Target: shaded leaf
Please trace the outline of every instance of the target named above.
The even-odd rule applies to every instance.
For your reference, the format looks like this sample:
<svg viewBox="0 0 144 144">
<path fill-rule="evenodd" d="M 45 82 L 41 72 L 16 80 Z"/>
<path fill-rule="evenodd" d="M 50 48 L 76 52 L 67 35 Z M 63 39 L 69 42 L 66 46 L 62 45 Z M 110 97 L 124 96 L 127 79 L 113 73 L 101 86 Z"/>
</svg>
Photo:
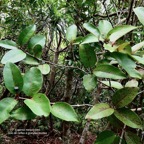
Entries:
<svg viewBox="0 0 144 144">
<path fill-rule="evenodd" d="M 18 102 L 19 101 L 17 101 L 13 98 L 5 98 L 1 100 L 0 103 L 0 125 L 2 123 L 10 117 L 10 114 L 9 114 L 14 107 L 15 107 Z"/>
<path fill-rule="evenodd" d="M 121 71 L 117 68 L 111 65 L 105 64 L 100 64 L 102 65 L 98 65 L 94 70 L 93 73 L 98 77 L 106 78 L 117 79 L 122 79 L 126 78 L 126 75 Z"/>
<path fill-rule="evenodd" d="M 137 128 L 142 129 L 142 122 L 138 115 L 134 112 L 126 108 L 122 108 L 120 109 L 115 111 L 114 114 L 116 117 L 126 125 L 132 128 Z"/>
<path fill-rule="evenodd" d="M 87 114 L 85 118 L 86 119 L 100 119 L 106 117 L 107 117 L 113 114 L 114 110 L 115 109 L 110 108 L 110 106 L 108 104 L 104 103 L 99 103 L 101 104 L 97 104 L 93 106 Z"/>
<path fill-rule="evenodd" d="M 9 62 L 10 63 L 6 63 L 6 66 L 5 64 L 3 73 L 4 81 L 4 82 L 7 89 L 12 93 L 17 93 L 21 91 L 23 87 L 23 79 L 20 71 L 18 67 L 14 64 Z"/>
<path fill-rule="evenodd" d="M 144 7 L 138 7 L 134 9 L 134 11 L 138 18 L 140 22 L 144 25 Z"/>
<path fill-rule="evenodd" d="M 107 37 L 112 43 L 113 43 L 120 38 L 131 31 L 137 28 L 137 27 L 129 25 L 120 25 L 122 26 L 117 26 L 108 32 Z"/>
<path fill-rule="evenodd" d="M 45 116 L 45 117 L 49 116 L 50 112 L 50 102 L 48 98 L 46 97 L 47 96 L 41 93 L 37 93 L 39 94 L 35 94 L 31 99 L 28 99 L 24 100 L 24 102 L 31 110 L 35 115 L 41 116 Z"/>
<path fill-rule="evenodd" d="M 115 89 L 120 89 L 124 87 L 121 85 L 122 84 L 116 81 L 101 81 L 102 83 L 110 87 L 117 88 Z"/>
<path fill-rule="evenodd" d="M 104 131 L 99 134 L 98 135 L 96 139 L 95 144 L 107 144 L 105 143 L 109 144 L 113 144 L 115 139 L 116 139 L 116 134 L 114 132 L 107 130 L 105 131 Z"/>
<path fill-rule="evenodd" d="M 96 56 L 94 50 L 94 48 L 87 44 L 83 45 L 80 45 L 79 50 L 80 60 L 83 64 L 85 67 L 91 67 L 95 66 L 96 60 Z"/>
<path fill-rule="evenodd" d="M 22 61 L 26 64 L 33 65 L 39 65 L 39 61 L 34 57 L 27 54 L 25 59 Z"/>
<path fill-rule="evenodd" d="M 12 112 L 10 116 L 15 119 L 20 120 L 28 120 L 33 119 L 37 116 L 25 105 L 23 107 L 19 108 Z"/>
<path fill-rule="evenodd" d="M 118 108 L 121 108 L 127 105 L 132 102 L 137 95 L 138 91 L 138 88 L 136 87 L 127 87 L 123 88 L 119 90 L 113 95 L 112 100 L 113 104 Z"/>
<path fill-rule="evenodd" d="M 59 102 L 55 103 L 53 106 L 52 104 L 51 112 L 54 116 L 66 121 L 70 121 L 79 122 L 79 120 L 78 116 L 72 106 L 67 103 L 63 102 Z"/>
<path fill-rule="evenodd" d="M 70 25 L 72 26 L 68 27 L 66 34 L 66 37 L 69 42 L 73 42 L 76 38 L 77 34 L 77 26 L 75 25 Z"/>
<path fill-rule="evenodd" d="M 17 49 L 17 45 L 14 41 L 10 40 L 0 40 L 0 47 L 2 47 L 8 49 Z"/>
<path fill-rule="evenodd" d="M 96 88 L 97 82 L 97 80 L 95 76 L 93 75 L 87 74 L 89 75 L 85 75 L 83 78 L 83 84 L 86 90 L 90 92 L 91 91 Z"/>
<path fill-rule="evenodd" d="M 31 25 L 27 27 L 22 30 L 19 36 L 18 41 L 20 45 L 22 45 L 26 44 L 33 35 L 34 34 L 36 29 L 36 25 Z"/>
<path fill-rule="evenodd" d="M 7 64 L 5 63 L 10 62 L 14 63 L 18 62 L 22 60 L 26 57 L 26 55 L 22 50 L 14 49 L 9 51 L 3 56 L 3 57 L 1 61 L 2 64 Z"/>
<path fill-rule="evenodd" d="M 47 75 L 50 71 L 50 66 L 47 64 L 42 64 L 44 65 L 39 65 L 38 68 L 41 72 L 43 75 Z"/>
<path fill-rule="evenodd" d="M 28 96 L 32 96 L 38 92 L 41 88 L 42 87 L 43 79 L 42 75 L 39 69 L 34 67 L 32 68 L 28 71 L 26 72 L 23 78 L 24 78 L 23 92 Z"/>
</svg>

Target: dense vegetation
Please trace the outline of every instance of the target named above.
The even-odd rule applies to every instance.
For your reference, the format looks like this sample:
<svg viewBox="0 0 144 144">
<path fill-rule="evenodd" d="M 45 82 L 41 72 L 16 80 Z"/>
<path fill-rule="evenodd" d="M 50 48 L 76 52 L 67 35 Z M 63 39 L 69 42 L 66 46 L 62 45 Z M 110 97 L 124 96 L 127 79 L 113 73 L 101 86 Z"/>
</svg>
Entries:
<svg viewBox="0 0 144 144">
<path fill-rule="evenodd" d="M 144 140 L 144 67 L 144 40 L 144 0 L 138 0 L 65 0 L 2 0 L 0 3 L 0 51 L 1 49 L 0 58 L 0 132 L 0 143 L 7 143 L 6 139 L 9 139 L 18 144 L 18 140 L 14 140 L 20 135 L 24 137 L 19 141 L 22 143 L 31 138 L 28 143 L 34 143 L 33 138 L 40 143 L 68 143 L 78 143 L 82 144 L 86 143 L 105 144 L 142 144 Z"/>
</svg>

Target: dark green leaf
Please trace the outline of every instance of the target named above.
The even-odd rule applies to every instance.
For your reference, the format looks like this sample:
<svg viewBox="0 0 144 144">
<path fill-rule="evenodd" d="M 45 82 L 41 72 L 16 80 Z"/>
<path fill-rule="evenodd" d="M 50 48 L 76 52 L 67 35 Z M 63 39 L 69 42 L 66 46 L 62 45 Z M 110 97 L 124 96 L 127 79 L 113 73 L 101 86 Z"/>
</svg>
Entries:
<svg viewBox="0 0 144 144">
<path fill-rule="evenodd" d="M 107 117 L 113 114 L 114 110 L 115 109 L 110 108 L 110 106 L 108 104 L 104 103 L 99 103 L 101 104 L 97 104 L 93 106 L 87 114 L 85 118 L 86 119 L 100 119 L 106 117 Z"/>
<path fill-rule="evenodd" d="M 138 91 L 138 88 L 136 87 L 127 87 L 123 88 L 119 90 L 113 95 L 112 100 L 113 104 L 118 108 L 121 108 L 127 105 L 132 102 L 137 95 Z"/>
<path fill-rule="evenodd" d="M 41 116 L 45 116 L 45 117 L 49 116 L 50 112 L 50 102 L 48 98 L 47 99 L 46 95 L 39 93 L 37 94 L 36 94 L 30 99 L 28 99 L 24 100 L 24 102 L 31 110 L 35 115 Z"/>
<path fill-rule="evenodd" d="M 120 109 L 115 111 L 114 114 L 116 117 L 126 125 L 133 128 L 137 128 L 142 129 L 142 122 L 138 115 L 134 112 L 126 108 L 122 108 Z"/>
<path fill-rule="evenodd" d="M 21 91 L 23 87 L 23 79 L 20 71 L 18 67 L 14 64 L 9 62 L 10 63 L 6 63 L 6 65 L 5 65 L 3 73 L 4 81 L 6 88 L 12 93 L 17 93 Z"/>
<path fill-rule="evenodd" d="M 67 103 L 63 102 L 58 102 L 54 104 L 51 109 L 51 112 L 54 116 L 66 121 L 70 121 L 79 122 L 79 119 L 75 111 L 72 106 Z"/>
<path fill-rule="evenodd" d="M 27 72 L 26 73 L 24 76 L 24 81 L 23 92 L 28 96 L 32 96 L 38 92 L 41 88 L 42 86 L 43 78 L 41 73 L 39 69 L 34 67 L 32 68 Z"/>
</svg>

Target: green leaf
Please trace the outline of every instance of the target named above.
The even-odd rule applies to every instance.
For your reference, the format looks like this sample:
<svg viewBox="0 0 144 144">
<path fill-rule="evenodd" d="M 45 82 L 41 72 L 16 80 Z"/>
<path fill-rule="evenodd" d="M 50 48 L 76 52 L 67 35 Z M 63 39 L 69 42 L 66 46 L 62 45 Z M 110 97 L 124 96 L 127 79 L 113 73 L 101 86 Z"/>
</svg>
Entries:
<svg viewBox="0 0 144 144">
<path fill-rule="evenodd" d="M 89 75 L 85 75 L 83 78 L 83 84 L 86 90 L 90 92 L 91 91 L 95 89 L 97 84 L 97 80 L 95 76 L 93 75 L 87 74 Z"/>
<path fill-rule="evenodd" d="M 113 104 L 118 108 L 121 108 L 127 105 L 132 102 L 137 95 L 138 91 L 138 88 L 136 87 L 127 87 L 123 88 L 119 90 L 113 95 L 112 100 Z"/>
<path fill-rule="evenodd" d="M 138 18 L 140 22 L 144 25 L 144 7 L 138 7 L 134 9 L 134 11 Z"/>
<path fill-rule="evenodd" d="M 82 39 L 82 43 L 80 44 L 85 44 L 90 43 L 99 42 L 98 38 L 94 35 L 93 34 L 89 34 L 87 35 Z"/>
<path fill-rule="evenodd" d="M 66 38 L 70 43 L 74 41 L 76 39 L 77 33 L 77 26 L 75 25 L 70 25 L 72 26 L 68 27 L 66 34 Z"/>
<path fill-rule="evenodd" d="M 42 87 L 43 79 L 42 75 L 39 69 L 34 67 L 32 68 L 27 72 L 26 73 L 23 78 L 24 78 L 23 92 L 28 96 L 32 96 L 38 92 L 41 88 Z"/>
<path fill-rule="evenodd" d="M 33 65 L 39 65 L 39 61 L 34 57 L 27 54 L 25 59 L 22 61 L 26 64 Z"/>
<path fill-rule="evenodd" d="M 13 98 L 5 98 L 1 100 L 0 103 L 0 125 L 2 123 L 10 117 L 10 114 L 9 114 L 11 111 L 15 106 L 18 102 L 19 101 L 17 101 Z"/>
<path fill-rule="evenodd" d="M 133 79 L 129 81 L 125 84 L 125 87 L 138 87 L 138 81 L 134 79 Z"/>
<path fill-rule="evenodd" d="M 4 82 L 7 89 L 12 93 L 17 93 L 21 91 L 23 87 L 23 79 L 20 71 L 18 67 L 14 64 L 9 62 L 10 63 L 6 63 L 6 66 L 5 64 L 3 73 L 4 81 Z"/>
<path fill-rule="evenodd" d="M 94 48 L 87 44 L 83 45 L 80 45 L 79 50 L 80 60 L 83 64 L 85 67 L 91 67 L 95 66 L 96 60 L 96 55 L 94 51 Z"/>
<path fill-rule="evenodd" d="M 10 62 L 14 63 L 18 62 L 22 60 L 26 57 L 26 55 L 22 50 L 14 49 L 9 51 L 3 56 L 3 57 L 1 61 L 2 64 L 7 64 L 5 63 Z"/>
<path fill-rule="evenodd" d="M 101 20 L 100 22 L 99 20 L 98 28 L 103 38 L 105 38 L 108 32 L 113 29 L 111 23 L 109 21 L 105 20 Z"/>
<path fill-rule="evenodd" d="M 142 129 L 142 122 L 138 115 L 134 112 L 126 108 L 122 108 L 120 109 L 115 111 L 114 114 L 116 117 L 126 125 L 132 128 L 137 128 Z"/>
<path fill-rule="evenodd" d="M 144 58 L 139 56 L 131 55 L 131 57 L 139 63 L 144 65 Z"/>
<path fill-rule="evenodd" d="M 33 35 L 35 33 L 36 29 L 36 25 L 31 25 L 22 30 L 19 36 L 18 41 L 20 45 L 22 45 L 26 44 Z"/>
<path fill-rule="evenodd" d="M 137 78 L 141 79 L 141 77 L 140 73 L 136 70 L 135 71 L 136 66 L 135 62 L 131 59 L 129 55 L 122 53 L 118 52 L 115 52 L 111 53 L 111 56 L 115 58 L 118 62 L 126 71 L 129 75 L 131 77 Z"/>
<path fill-rule="evenodd" d="M 28 99 L 24 100 L 24 103 L 30 108 L 33 113 L 39 116 L 45 116 L 45 117 L 49 116 L 50 112 L 50 102 L 48 98 L 46 97 L 47 96 L 41 93 L 37 93 L 39 94 L 35 94 L 31 99 Z"/>
<path fill-rule="evenodd" d="M 42 54 L 42 49 L 41 45 L 36 45 L 34 48 L 32 53 L 35 57 L 40 58 Z"/>
<path fill-rule="evenodd" d="M 87 114 L 85 118 L 86 119 L 96 119 L 94 120 L 99 119 L 110 116 L 111 115 L 114 113 L 114 109 L 110 108 L 110 106 L 108 104 L 104 103 L 99 103 L 101 104 L 97 104 L 93 106 Z"/>
<path fill-rule="evenodd" d="M 126 75 L 121 71 L 117 68 L 111 65 L 105 64 L 100 64 L 102 65 L 98 65 L 94 70 L 93 73 L 98 77 L 106 78 L 117 79 L 122 79 L 126 78 Z"/>
<path fill-rule="evenodd" d="M 44 65 L 39 65 L 38 68 L 41 72 L 43 75 L 47 75 L 50 71 L 50 66 L 47 64 L 42 64 Z"/>
<path fill-rule="evenodd" d="M 110 33 L 107 34 L 107 38 L 113 43 L 115 43 L 116 39 L 117 40 L 126 34 L 133 30 L 137 28 L 137 27 L 129 25 L 123 25 L 121 26 L 117 26 L 108 32 Z"/>
<path fill-rule="evenodd" d="M 130 132 L 125 132 L 125 135 L 124 136 L 127 144 L 142 144 L 141 139 L 141 138 L 134 133 L 133 133 L 129 131 Z"/>
<path fill-rule="evenodd" d="M 144 41 L 141 42 L 135 45 L 131 48 L 132 50 L 133 55 L 135 53 L 144 46 Z"/>
<path fill-rule="evenodd" d="M 95 143 L 96 144 L 107 144 L 105 143 L 109 144 L 113 144 L 115 139 L 116 139 L 116 134 L 114 132 L 108 130 L 101 132 L 97 137 Z"/>
<path fill-rule="evenodd" d="M 83 26 L 85 29 L 94 35 L 98 38 L 99 38 L 100 33 L 98 29 L 93 25 L 89 23 L 84 23 Z"/>
<path fill-rule="evenodd" d="M 55 103 L 53 106 L 52 104 L 51 112 L 54 116 L 66 121 L 70 121 L 79 122 L 79 119 L 75 111 L 72 106 L 67 103 L 63 102 L 59 102 Z"/>
<path fill-rule="evenodd" d="M 14 41 L 10 40 L 0 40 L 0 47 L 2 47 L 8 49 L 17 49 L 17 45 Z"/>
<path fill-rule="evenodd" d="M 120 89 L 124 87 L 121 85 L 122 84 L 116 81 L 101 81 L 102 83 L 110 87 L 117 88 L 115 89 Z"/>
<path fill-rule="evenodd" d="M 28 120 L 33 119 L 37 116 L 25 105 L 23 107 L 19 108 L 12 112 L 10 116 L 15 119 L 20 120 Z"/>
</svg>

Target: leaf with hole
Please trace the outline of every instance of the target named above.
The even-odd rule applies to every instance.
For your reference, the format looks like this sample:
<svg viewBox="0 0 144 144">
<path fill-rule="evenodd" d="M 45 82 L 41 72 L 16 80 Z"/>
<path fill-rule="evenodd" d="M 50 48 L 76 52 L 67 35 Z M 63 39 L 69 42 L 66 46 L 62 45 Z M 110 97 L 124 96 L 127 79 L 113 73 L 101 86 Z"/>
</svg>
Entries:
<svg viewBox="0 0 144 144">
<path fill-rule="evenodd" d="M 2 123 L 10 117 L 10 113 L 14 107 L 15 107 L 18 102 L 19 101 L 17 101 L 13 98 L 5 98 L 1 100 L 0 103 L 0 125 Z"/>
<path fill-rule="evenodd" d="M 142 122 L 139 116 L 134 112 L 127 108 L 120 108 L 122 109 L 115 110 L 114 115 L 121 121 L 126 125 L 132 128 L 137 128 L 142 129 Z"/>
<path fill-rule="evenodd" d="M 52 104 L 51 112 L 54 116 L 66 121 L 80 122 L 79 121 L 79 120 L 78 116 L 72 106 L 65 102 L 56 102 L 53 106 Z"/>
<path fill-rule="evenodd" d="M 15 64 L 8 62 L 10 63 L 6 63 L 6 65 L 4 67 L 3 73 L 4 81 L 6 88 L 12 93 L 17 93 L 21 91 L 23 87 L 23 78 L 19 69 Z"/>
<path fill-rule="evenodd" d="M 36 30 L 36 25 L 31 25 L 27 27 L 22 30 L 19 36 L 18 41 L 20 45 L 23 45 L 27 43 L 34 34 Z"/>
<path fill-rule="evenodd" d="M 77 33 L 77 26 L 76 25 L 72 25 L 68 27 L 66 34 L 66 38 L 70 43 L 74 41 L 76 39 Z"/>
<path fill-rule="evenodd" d="M 89 75 L 85 75 L 83 78 L 83 84 L 86 90 L 90 92 L 91 91 L 95 89 L 97 85 L 97 78 L 93 75 L 88 74 Z"/>
<path fill-rule="evenodd" d="M 37 93 L 39 94 L 35 94 L 31 99 L 28 99 L 24 100 L 24 102 L 31 110 L 35 115 L 41 116 L 45 116 L 45 117 L 49 116 L 50 112 L 50 106 L 51 108 L 50 103 L 50 102 L 48 98 L 46 97 L 47 96 L 41 93 Z"/>
<path fill-rule="evenodd" d="M 91 67 L 95 66 L 96 60 L 96 55 L 94 51 L 94 47 L 89 46 L 91 45 L 86 44 L 84 45 L 80 45 L 79 50 L 80 61 L 82 62 L 85 67 Z"/>
<path fill-rule="evenodd" d="M 99 119 L 110 116 L 111 115 L 114 113 L 114 109 L 110 108 L 110 106 L 106 103 L 99 103 L 101 104 L 97 104 L 93 106 L 87 114 L 85 118 L 86 119 L 95 119 L 93 120 Z"/>
<path fill-rule="evenodd" d="M 12 112 L 10 116 L 15 119 L 20 120 L 28 120 L 33 119 L 37 116 L 25 105 L 23 107 L 19 108 Z"/>
<path fill-rule="evenodd" d="M 138 88 L 136 87 L 127 87 L 123 88 L 119 90 L 113 95 L 112 100 L 113 104 L 118 108 L 121 108 L 127 105 L 132 102 L 137 95 L 138 93 Z"/>
<path fill-rule="evenodd" d="M 0 47 L 2 47 L 6 49 L 17 49 L 17 45 L 14 41 L 10 40 L 0 40 Z"/>
<path fill-rule="evenodd" d="M 28 96 L 32 96 L 38 92 L 41 88 L 42 87 L 43 79 L 42 75 L 39 69 L 35 67 L 32 68 L 28 71 L 26 72 L 23 78 L 24 78 L 23 92 Z"/>
<path fill-rule="evenodd" d="M 126 77 L 126 75 L 120 70 L 118 68 L 108 64 L 101 64 L 97 65 L 97 66 L 94 70 L 93 72 L 95 76 L 96 75 L 98 77 L 106 78 L 117 79 L 125 79 Z"/>
</svg>

